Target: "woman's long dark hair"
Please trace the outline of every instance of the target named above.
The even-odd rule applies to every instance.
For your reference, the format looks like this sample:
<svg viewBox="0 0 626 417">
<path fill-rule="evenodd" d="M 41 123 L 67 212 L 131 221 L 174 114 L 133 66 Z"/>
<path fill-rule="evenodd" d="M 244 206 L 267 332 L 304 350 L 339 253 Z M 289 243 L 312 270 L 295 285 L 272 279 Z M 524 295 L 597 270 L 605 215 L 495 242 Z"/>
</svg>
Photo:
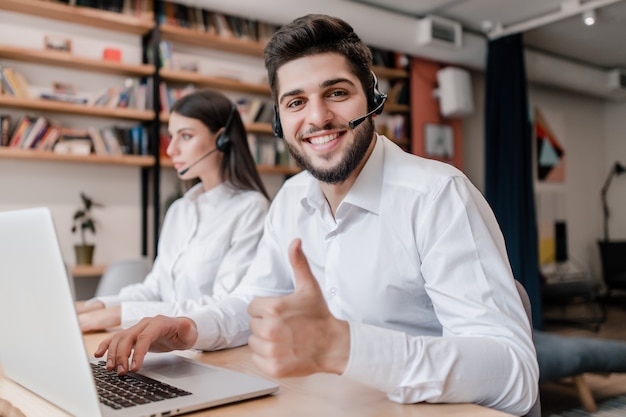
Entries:
<svg viewBox="0 0 626 417">
<path fill-rule="evenodd" d="M 258 172 L 247 141 L 247 133 L 239 113 L 233 103 L 221 93 L 213 90 L 203 89 L 191 93 L 177 100 L 172 107 L 171 112 L 187 117 L 199 120 L 214 134 L 225 126 L 232 112 L 232 119 L 227 134 L 231 140 L 224 151 L 220 169 L 220 177 L 226 183 L 237 189 L 246 190 L 254 190 L 260 192 L 269 200 L 271 200 L 263 184 Z M 200 181 L 196 179 L 194 184 Z"/>
</svg>

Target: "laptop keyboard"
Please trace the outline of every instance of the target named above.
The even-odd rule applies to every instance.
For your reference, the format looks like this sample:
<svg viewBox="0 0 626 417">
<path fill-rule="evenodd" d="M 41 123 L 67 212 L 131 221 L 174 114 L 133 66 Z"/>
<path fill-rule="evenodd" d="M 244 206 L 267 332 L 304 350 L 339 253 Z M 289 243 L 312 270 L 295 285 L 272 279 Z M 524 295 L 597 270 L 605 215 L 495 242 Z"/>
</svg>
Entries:
<svg viewBox="0 0 626 417">
<path fill-rule="evenodd" d="M 92 370 L 94 377 L 100 402 L 115 409 L 120 409 L 182 396 L 191 395 L 191 393 L 145 376 L 133 373 L 130 373 L 124 376 L 119 376 L 115 371 L 107 371 L 105 367 L 105 361 L 100 361 L 97 363 L 91 363 Z"/>
</svg>

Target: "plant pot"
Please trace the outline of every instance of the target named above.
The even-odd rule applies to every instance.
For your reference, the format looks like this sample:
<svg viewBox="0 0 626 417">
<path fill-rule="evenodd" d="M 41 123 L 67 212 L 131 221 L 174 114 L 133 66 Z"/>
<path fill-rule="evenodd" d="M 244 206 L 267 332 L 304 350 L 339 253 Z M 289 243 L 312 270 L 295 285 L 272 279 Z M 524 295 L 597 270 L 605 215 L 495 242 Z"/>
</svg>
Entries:
<svg viewBox="0 0 626 417">
<path fill-rule="evenodd" d="M 76 263 L 78 265 L 92 265 L 93 261 L 93 256 L 95 245 L 75 245 L 74 248 L 75 249 Z"/>
</svg>

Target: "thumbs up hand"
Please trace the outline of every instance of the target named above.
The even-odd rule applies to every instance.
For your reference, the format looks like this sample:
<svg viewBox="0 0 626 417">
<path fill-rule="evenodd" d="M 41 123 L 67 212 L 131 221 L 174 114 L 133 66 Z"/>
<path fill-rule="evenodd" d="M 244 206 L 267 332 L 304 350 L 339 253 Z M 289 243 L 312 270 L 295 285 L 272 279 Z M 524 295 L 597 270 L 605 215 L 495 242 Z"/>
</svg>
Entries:
<svg viewBox="0 0 626 417">
<path fill-rule="evenodd" d="M 330 313 L 318 283 L 311 271 L 307 259 L 302 251 L 300 239 L 294 239 L 289 248 L 289 259 L 295 275 L 295 289 L 292 294 L 280 297 L 261 297 L 254 300 L 248 305 L 248 311 L 251 317 L 250 325 L 251 333 L 248 343 L 253 353 L 252 358 L 256 365 L 265 373 L 274 377 L 303 376 L 318 372 L 343 373 L 348 361 L 350 346 L 349 326 L 347 322 L 335 319 Z"/>
</svg>

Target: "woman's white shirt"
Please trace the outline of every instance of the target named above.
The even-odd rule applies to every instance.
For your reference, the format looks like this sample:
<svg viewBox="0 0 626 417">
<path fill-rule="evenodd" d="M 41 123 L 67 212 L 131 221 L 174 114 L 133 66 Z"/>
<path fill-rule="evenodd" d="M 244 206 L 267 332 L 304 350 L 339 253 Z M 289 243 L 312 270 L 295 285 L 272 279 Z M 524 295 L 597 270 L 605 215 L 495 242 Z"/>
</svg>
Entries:
<svg viewBox="0 0 626 417">
<path fill-rule="evenodd" d="M 267 213 L 269 202 L 260 192 L 236 190 L 223 183 L 204 193 L 201 182 L 189 190 L 184 196 L 173 203 L 166 214 L 159 240 L 157 257 L 152 269 L 143 282 L 124 287 L 118 295 L 98 297 L 107 307 L 121 305 L 123 327 L 130 327 L 142 318 L 161 314 L 171 316 L 185 315 L 201 306 L 222 298 L 231 293 L 241 280 L 255 255 L 263 230 L 264 219 Z"/>
</svg>

